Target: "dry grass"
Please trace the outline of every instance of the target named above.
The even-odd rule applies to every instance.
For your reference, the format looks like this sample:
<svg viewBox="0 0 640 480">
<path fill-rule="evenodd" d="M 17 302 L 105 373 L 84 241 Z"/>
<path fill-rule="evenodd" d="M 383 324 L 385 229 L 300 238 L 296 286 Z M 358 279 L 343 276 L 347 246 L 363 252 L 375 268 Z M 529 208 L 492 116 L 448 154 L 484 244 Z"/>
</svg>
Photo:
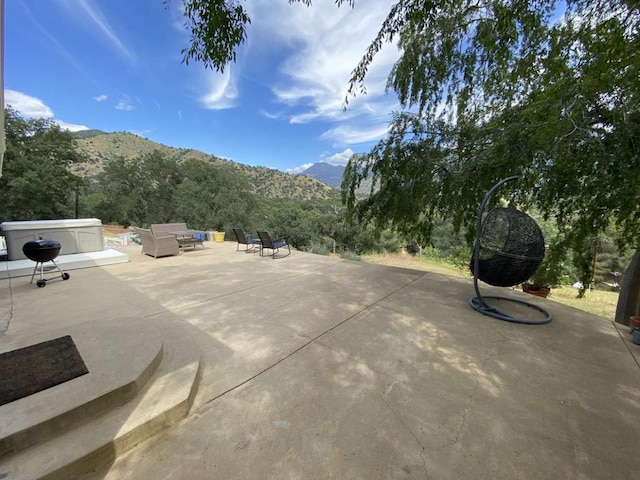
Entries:
<svg viewBox="0 0 640 480">
<path fill-rule="evenodd" d="M 614 319 L 619 292 L 599 291 L 601 290 L 587 291 L 584 298 L 577 299 L 577 289 L 567 286 L 552 289 L 549 299 L 596 315 L 612 321 Z M 404 253 L 399 254 L 367 255 L 361 257 L 362 261 L 378 264 L 395 266 L 471 279 L 472 277 L 469 271 L 458 268 L 445 262 L 434 261 L 430 259 L 420 258 Z"/>
<path fill-rule="evenodd" d="M 615 292 L 597 290 L 587 291 L 582 299 L 577 298 L 577 289 L 568 286 L 557 288 L 552 289 L 549 299 L 583 310 L 610 320 L 614 320 L 619 293 Z"/>
<path fill-rule="evenodd" d="M 411 255 L 404 252 L 396 254 L 365 255 L 361 256 L 361 260 L 370 263 L 393 266 L 437 273 L 465 278 L 472 278 L 470 272 L 458 268 L 445 262 L 440 262 Z"/>
</svg>

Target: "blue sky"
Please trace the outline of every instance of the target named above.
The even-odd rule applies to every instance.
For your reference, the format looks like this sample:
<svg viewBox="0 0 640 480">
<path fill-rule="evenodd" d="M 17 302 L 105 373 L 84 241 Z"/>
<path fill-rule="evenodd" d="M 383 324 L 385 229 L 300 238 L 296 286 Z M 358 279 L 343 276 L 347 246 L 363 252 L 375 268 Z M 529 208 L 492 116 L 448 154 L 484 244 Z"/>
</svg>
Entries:
<svg viewBox="0 0 640 480">
<path fill-rule="evenodd" d="M 375 61 L 366 82 L 367 95 L 351 99 L 346 112 L 342 107 L 351 73 L 388 12 L 392 0 L 361 0 L 353 10 L 347 7 L 337 8 L 332 0 L 316 0 L 311 8 L 281 0 L 240 0 L 251 16 L 247 42 L 237 51 L 237 62 L 226 69 L 224 75 L 208 70 L 198 63 L 182 64 L 180 50 L 188 45 L 188 33 L 183 26 L 180 0 L 170 0 L 168 10 L 161 0 L 10 0 L 5 2 L 5 103 L 28 117 L 51 118 L 70 130 L 93 128 L 109 132 L 127 131 L 169 146 L 194 149 L 242 163 L 296 172 L 318 161 L 344 165 L 352 153 L 366 152 L 385 134 L 392 110 L 398 110 L 396 95 L 384 92 L 386 78 L 399 53 L 393 45 L 386 46 Z"/>
</svg>

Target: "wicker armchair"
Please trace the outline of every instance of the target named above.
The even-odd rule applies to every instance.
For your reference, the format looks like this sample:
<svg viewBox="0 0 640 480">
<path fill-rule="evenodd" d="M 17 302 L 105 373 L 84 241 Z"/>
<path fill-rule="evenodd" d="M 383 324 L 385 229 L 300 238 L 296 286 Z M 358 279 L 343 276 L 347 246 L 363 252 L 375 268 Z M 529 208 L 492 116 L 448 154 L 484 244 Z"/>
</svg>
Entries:
<svg viewBox="0 0 640 480">
<path fill-rule="evenodd" d="M 175 236 L 171 235 L 154 236 L 149 229 L 135 228 L 133 229 L 139 236 L 142 246 L 142 254 L 146 254 L 157 258 L 162 256 L 177 255 L 179 254 L 179 246 Z"/>
</svg>

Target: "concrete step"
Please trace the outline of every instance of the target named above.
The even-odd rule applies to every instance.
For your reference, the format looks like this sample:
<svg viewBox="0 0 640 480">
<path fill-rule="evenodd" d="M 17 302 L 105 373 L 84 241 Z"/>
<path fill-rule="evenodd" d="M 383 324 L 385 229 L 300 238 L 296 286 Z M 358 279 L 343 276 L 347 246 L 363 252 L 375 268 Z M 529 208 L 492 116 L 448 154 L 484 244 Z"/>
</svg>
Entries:
<svg viewBox="0 0 640 480">
<path fill-rule="evenodd" d="M 10 339 L 0 347 L 0 353 L 9 351 L 67 335 L 71 336 L 89 373 L 53 387 L 1 406 L 0 415 L 3 420 L 0 424 L 0 459 L 60 434 L 134 398 L 155 371 L 162 359 L 163 341 L 158 331 L 143 324 L 126 320 L 103 325 L 87 322 L 64 329 Z"/>
<path fill-rule="evenodd" d="M 113 462 L 118 456 L 187 415 L 193 400 L 200 377 L 200 354 L 190 334 L 177 323 L 154 319 L 152 328 L 150 323 L 130 319 L 110 325 L 121 328 L 101 327 L 93 322 L 92 337 L 102 340 L 95 349 L 97 357 L 104 356 L 101 360 L 85 357 L 82 336 L 74 326 L 64 330 L 74 339 L 90 373 L 27 398 L 34 397 L 66 385 L 65 392 L 48 393 L 50 405 L 74 403 L 71 398 L 79 397 L 80 406 L 68 408 L 58 416 L 49 415 L 43 426 L 35 424 L 28 428 L 29 434 L 12 434 L 20 447 L 0 458 L 0 478 L 9 480 L 58 479 L 74 478 Z M 80 380 L 93 375 L 99 379 L 107 379 L 112 373 L 116 378 L 127 377 L 118 373 L 141 369 L 122 367 L 127 363 L 141 365 L 147 362 L 147 368 L 143 368 L 133 385 L 122 380 L 127 393 L 111 394 L 104 398 L 85 394 Z M 30 416 L 33 412 L 14 407 L 23 416 Z M 157 351 L 158 341 L 160 355 L 156 357 L 149 352 Z M 0 409 L 0 416 L 5 420 L 5 412 Z M 1 407 L 17 404 L 22 399 Z M 68 423 L 64 422 L 66 416 L 72 420 Z M 81 329 L 89 327 L 82 323 Z"/>
</svg>

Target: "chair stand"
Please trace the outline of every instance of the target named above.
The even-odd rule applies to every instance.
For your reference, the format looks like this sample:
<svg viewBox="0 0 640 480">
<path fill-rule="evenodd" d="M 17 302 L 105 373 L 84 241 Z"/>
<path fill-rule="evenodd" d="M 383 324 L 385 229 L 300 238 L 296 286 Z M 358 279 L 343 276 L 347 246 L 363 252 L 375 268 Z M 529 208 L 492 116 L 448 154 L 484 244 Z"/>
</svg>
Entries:
<svg viewBox="0 0 640 480">
<path fill-rule="evenodd" d="M 481 296 L 476 277 L 474 277 L 474 285 L 477 296 L 468 300 L 471 308 L 485 315 L 505 321 L 516 323 L 533 325 L 540 324 L 545 324 L 551 322 L 552 316 L 547 310 L 543 308 L 525 301 L 499 296 Z M 491 299 L 501 301 L 510 302 L 523 305 L 541 314 L 542 318 L 518 318 L 501 311 L 498 309 L 487 304 L 483 299 Z"/>
<path fill-rule="evenodd" d="M 483 212 L 493 192 L 506 182 L 517 179 L 517 177 L 513 176 L 500 181 L 489 190 L 479 208 L 473 261 L 474 287 L 477 296 L 469 300 L 469 305 L 475 310 L 485 315 L 505 321 L 516 323 L 534 325 L 546 324 L 552 321 L 552 316 L 548 311 L 543 308 L 525 301 L 499 296 L 482 296 L 479 289 L 478 282 L 480 271 L 481 232 L 483 227 L 482 218 Z M 484 299 L 490 299 L 522 305 L 535 311 L 540 314 L 539 318 L 521 318 L 510 315 L 486 303 Z M 516 259 L 523 259 L 524 257 L 517 255 L 509 255 L 509 257 Z M 495 282 L 494 285 L 505 286 L 505 283 L 499 285 Z"/>
</svg>

